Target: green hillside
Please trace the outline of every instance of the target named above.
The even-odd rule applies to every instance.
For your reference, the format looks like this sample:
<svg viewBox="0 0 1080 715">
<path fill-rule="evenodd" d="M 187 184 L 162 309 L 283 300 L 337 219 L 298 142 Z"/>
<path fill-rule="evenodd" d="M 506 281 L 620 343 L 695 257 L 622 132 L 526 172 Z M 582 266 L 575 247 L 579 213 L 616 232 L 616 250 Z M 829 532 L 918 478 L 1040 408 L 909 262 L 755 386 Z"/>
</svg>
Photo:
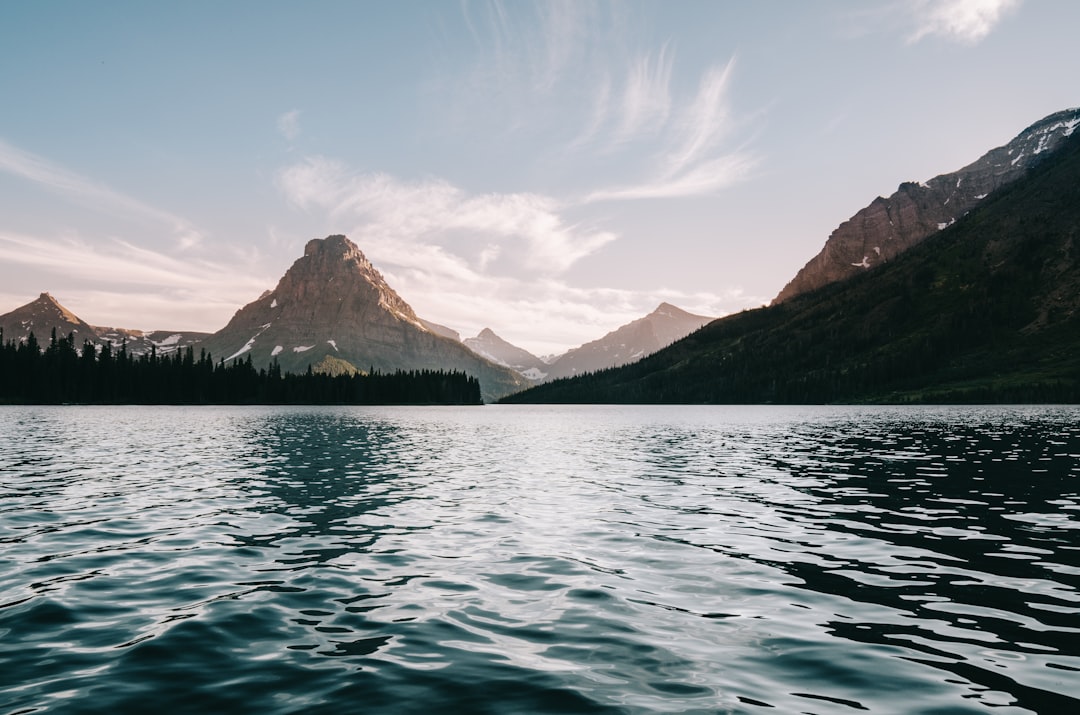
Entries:
<svg viewBox="0 0 1080 715">
<path fill-rule="evenodd" d="M 992 195 L 961 220 L 879 268 L 775 306 L 742 312 L 713 322 L 670 347 L 632 365 L 549 383 L 506 398 L 504 402 L 555 403 L 820 403 L 849 402 L 1080 402 L 1080 131 L 1026 177 Z"/>
</svg>

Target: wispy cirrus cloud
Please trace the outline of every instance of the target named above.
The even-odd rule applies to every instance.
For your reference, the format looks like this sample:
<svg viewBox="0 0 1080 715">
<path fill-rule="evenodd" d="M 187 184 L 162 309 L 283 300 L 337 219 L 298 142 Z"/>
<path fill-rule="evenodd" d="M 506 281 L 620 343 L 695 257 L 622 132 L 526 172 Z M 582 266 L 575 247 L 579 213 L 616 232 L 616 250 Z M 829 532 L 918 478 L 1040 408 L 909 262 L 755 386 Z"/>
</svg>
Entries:
<svg viewBox="0 0 1080 715">
<path fill-rule="evenodd" d="M 757 162 L 756 157 L 745 151 L 725 151 L 724 142 L 731 131 L 732 120 L 727 98 L 734 64 L 733 60 L 723 66 L 710 67 L 702 76 L 696 95 L 679 107 L 665 127 L 661 148 L 654 154 L 651 167 L 634 183 L 597 189 L 587 194 L 582 201 L 589 203 L 600 201 L 671 198 L 707 195 L 745 179 Z"/>
<path fill-rule="evenodd" d="M 909 7 L 917 27 L 907 39 L 911 44 L 933 35 L 966 44 L 976 44 L 989 35 L 1008 13 L 1020 6 L 1021 0 L 917 0 Z"/>
<path fill-rule="evenodd" d="M 707 195 L 744 178 L 753 159 L 744 152 L 725 151 L 723 143 L 735 125 L 728 101 L 735 62 L 703 67 L 696 92 L 675 81 L 677 73 L 677 47 L 671 39 L 657 39 L 646 17 L 621 4 L 574 1 L 526 5 L 497 2 L 463 4 L 463 13 L 478 49 L 468 82 L 442 84 L 467 87 L 467 96 L 449 97 L 472 122 L 491 123 L 493 131 L 545 136 L 562 150 L 544 161 L 561 166 L 586 202 Z M 592 191 L 581 179 L 592 176 Z M 482 116 L 475 115 L 476 106 L 486 109 Z M 530 161 L 526 144 L 523 161 Z"/>
<path fill-rule="evenodd" d="M 636 183 L 599 189 L 584 196 L 583 203 L 652 199 L 670 199 L 709 195 L 743 180 L 753 170 L 757 160 L 747 155 L 733 155 L 699 162 L 673 175 L 663 175 Z"/>
<path fill-rule="evenodd" d="M 44 158 L 0 140 L 0 170 L 33 182 L 78 204 L 102 213 L 164 225 L 172 232 L 181 249 L 190 249 L 202 243 L 205 235 L 186 220 L 167 211 L 151 206 L 100 183 L 71 171 Z"/>
<path fill-rule="evenodd" d="M 598 17 L 595 4 L 578 0 L 558 0 L 525 6 L 500 0 L 489 0 L 485 2 L 462 3 L 462 14 L 482 57 L 475 70 L 473 81 L 485 87 L 496 86 L 500 92 L 515 94 L 521 91 L 534 94 L 543 94 L 553 91 L 581 63 L 589 51 L 589 29 Z"/>
<path fill-rule="evenodd" d="M 668 120 L 671 110 L 670 84 L 673 58 L 669 49 L 666 45 L 654 56 L 646 54 L 632 61 L 628 70 L 621 103 L 619 107 L 619 123 L 615 136 L 616 141 L 621 142 L 635 138 L 645 133 L 654 133 L 663 127 Z"/>
</svg>

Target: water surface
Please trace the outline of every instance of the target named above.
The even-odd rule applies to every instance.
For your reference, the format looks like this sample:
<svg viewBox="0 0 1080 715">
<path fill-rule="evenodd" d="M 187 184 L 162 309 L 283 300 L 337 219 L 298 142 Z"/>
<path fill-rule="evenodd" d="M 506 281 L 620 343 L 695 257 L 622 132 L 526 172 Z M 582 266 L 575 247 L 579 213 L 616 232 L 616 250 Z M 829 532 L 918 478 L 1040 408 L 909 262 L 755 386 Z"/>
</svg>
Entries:
<svg viewBox="0 0 1080 715">
<path fill-rule="evenodd" d="M 935 408 L 485 406 L 472 408 L 0 407 L 0 713 L 46 712 L 477 713 L 1067 713 L 1080 709 L 1080 409 L 1063 407 Z"/>
</svg>

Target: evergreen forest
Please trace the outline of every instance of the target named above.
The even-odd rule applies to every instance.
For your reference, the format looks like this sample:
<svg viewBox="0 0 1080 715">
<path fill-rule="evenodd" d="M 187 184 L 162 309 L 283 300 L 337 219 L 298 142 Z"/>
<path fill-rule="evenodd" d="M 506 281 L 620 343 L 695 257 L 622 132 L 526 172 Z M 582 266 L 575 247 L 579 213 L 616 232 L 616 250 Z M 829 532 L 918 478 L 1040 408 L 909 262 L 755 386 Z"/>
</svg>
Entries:
<svg viewBox="0 0 1080 715">
<path fill-rule="evenodd" d="M 479 380 L 462 372 L 423 370 L 329 375 L 309 369 L 303 374 L 282 373 L 276 362 L 257 370 L 250 359 L 215 363 L 205 351 L 196 358 L 192 347 L 162 356 L 155 351 L 137 356 L 128 352 L 124 343 L 116 351 L 107 343 L 98 346 L 88 341 L 77 349 L 72 335 L 57 337 L 55 331 L 44 351 L 32 332 L 24 342 L 5 341 L 0 328 L 0 404 L 158 404 L 203 405 L 221 404 L 416 405 L 443 404 L 463 405 L 481 404 Z"/>
</svg>

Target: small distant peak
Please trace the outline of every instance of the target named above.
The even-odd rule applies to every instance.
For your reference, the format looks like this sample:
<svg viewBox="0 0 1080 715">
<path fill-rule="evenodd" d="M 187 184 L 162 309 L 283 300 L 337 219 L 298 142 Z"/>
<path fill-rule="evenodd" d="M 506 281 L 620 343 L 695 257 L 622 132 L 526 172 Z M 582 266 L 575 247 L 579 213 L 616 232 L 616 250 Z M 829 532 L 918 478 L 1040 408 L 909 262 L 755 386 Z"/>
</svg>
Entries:
<svg viewBox="0 0 1080 715">
<path fill-rule="evenodd" d="M 43 292 L 34 303 L 51 307 L 56 309 L 65 314 L 68 312 L 59 302 L 54 296 L 47 292 Z"/>
<path fill-rule="evenodd" d="M 652 313 L 651 315 L 658 316 L 665 316 L 672 317 L 686 315 L 686 312 L 680 308 L 667 302 L 662 302 Z"/>
<path fill-rule="evenodd" d="M 484 328 L 477 336 L 477 338 L 484 338 L 488 339 L 495 338 L 498 336 L 489 328 Z"/>
</svg>

